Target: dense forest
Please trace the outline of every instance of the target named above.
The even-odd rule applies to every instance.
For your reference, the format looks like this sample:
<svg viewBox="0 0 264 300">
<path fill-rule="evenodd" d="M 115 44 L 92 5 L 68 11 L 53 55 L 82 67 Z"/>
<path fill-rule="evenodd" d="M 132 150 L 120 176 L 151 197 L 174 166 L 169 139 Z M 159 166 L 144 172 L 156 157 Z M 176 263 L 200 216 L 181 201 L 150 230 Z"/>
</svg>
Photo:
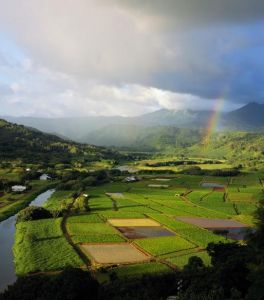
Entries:
<svg viewBox="0 0 264 300">
<path fill-rule="evenodd" d="M 22 161 L 32 163 L 41 161 L 50 162 L 60 162 L 65 163 L 69 162 L 73 159 L 77 159 L 82 156 L 82 160 L 89 161 L 97 160 L 105 158 L 114 158 L 120 155 L 119 154 L 104 148 L 86 144 L 81 144 L 68 140 L 62 139 L 54 135 L 43 133 L 35 129 L 25 127 L 21 125 L 13 124 L 3 120 L 0 120 L 0 155 L 3 160 L 21 159 Z"/>
</svg>

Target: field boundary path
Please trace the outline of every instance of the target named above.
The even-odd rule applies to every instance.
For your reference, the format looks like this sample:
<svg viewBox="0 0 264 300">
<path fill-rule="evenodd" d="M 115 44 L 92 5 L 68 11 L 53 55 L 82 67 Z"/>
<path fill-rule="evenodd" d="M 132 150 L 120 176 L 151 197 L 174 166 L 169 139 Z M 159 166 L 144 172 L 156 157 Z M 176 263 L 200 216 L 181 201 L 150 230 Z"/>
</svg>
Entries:
<svg viewBox="0 0 264 300">
<path fill-rule="evenodd" d="M 259 177 L 259 181 L 261 188 L 262 192 L 264 192 L 264 184 L 261 177 Z"/>
<path fill-rule="evenodd" d="M 81 250 L 73 241 L 67 229 L 66 223 L 68 216 L 69 218 L 71 208 L 72 208 L 76 199 L 74 199 L 74 201 L 70 204 L 66 213 L 63 217 L 62 220 L 61 225 L 61 229 L 64 236 L 67 241 L 72 247 L 84 263 L 88 270 L 90 269 L 91 265 L 89 260 L 87 257 Z"/>
<path fill-rule="evenodd" d="M 114 211 L 118 211 L 118 208 L 116 200 L 112 198 L 109 194 L 106 194 L 112 202 L 113 208 Z"/>
<path fill-rule="evenodd" d="M 213 193 L 214 193 L 214 190 L 211 190 L 211 191 L 204 195 L 200 197 L 200 201 L 202 201 L 206 198 Z"/>
</svg>

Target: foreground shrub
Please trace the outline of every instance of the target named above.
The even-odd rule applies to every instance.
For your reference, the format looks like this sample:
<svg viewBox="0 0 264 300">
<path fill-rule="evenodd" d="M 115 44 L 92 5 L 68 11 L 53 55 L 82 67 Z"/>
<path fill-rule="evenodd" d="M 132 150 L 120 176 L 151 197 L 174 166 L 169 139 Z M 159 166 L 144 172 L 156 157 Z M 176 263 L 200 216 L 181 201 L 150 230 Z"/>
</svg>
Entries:
<svg viewBox="0 0 264 300">
<path fill-rule="evenodd" d="M 17 223 L 19 222 L 36 220 L 43 219 L 51 218 L 52 216 L 51 212 L 48 210 L 42 207 L 32 206 L 30 206 L 20 211 L 17 216 Z"/>
<path fill-rule="evenodd" d="M 91 275 L 91 274 L 80 269 L 70 268 L 66 269 L 58 275 L 50 276 L 39 275 L 26 277 L 19 277 L 17 281 L 12 285 L 2 294 L 0 294 L 0 300 L 48 300 L 54 299 L 55 300 L 83 300 L 85 299 L 96 300 L 98 292 L 98 283 Z"/>
</svg>

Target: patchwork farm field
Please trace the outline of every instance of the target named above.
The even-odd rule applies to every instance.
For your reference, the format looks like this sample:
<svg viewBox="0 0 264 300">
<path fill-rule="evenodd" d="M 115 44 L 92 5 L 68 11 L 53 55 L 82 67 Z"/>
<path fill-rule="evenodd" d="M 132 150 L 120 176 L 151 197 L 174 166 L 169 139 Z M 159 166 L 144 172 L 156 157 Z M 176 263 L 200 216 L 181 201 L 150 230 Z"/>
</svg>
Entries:
<svg viewBox="0 0 264 300">
<path fill-rule="evenodd" d="M 209 242 L 231 242 L 235 235 L 227 234 L 226 229 L 247 228 L 253 226 L 252 212 L 256 209 L 258 202 L 262 197 L 263 191 L 257 176 L 245 174 L 234 178 L 213 176 L 175 175 L 167 175 L 163 177 L 159 175 L 146 175 L 135 182 L 126 183 L 122 181 L 109 183 L 95 187 L 87 188 L 83 193 L 87 198 L 87 211 L 80 211 L 75 205 L 74 191 L 57 191 L 48 199 L 44 206 L 52 211 L 61 208 L 67 208 L 69 213 L 62 218 L 25 222 L 17 225 L 15 252 L 16 269 L 18 274 L 24 274 L 30 272 L 58 270 L 63 269 L 66 265 L 85 266 L 93 270 L 100 280 L 105 281 L 114 271 L 119 277 L 130 276 L 137 276 L 148 273 L 160 273 L 182 268 L 187 264 L 190 257 L 197 256 L 201 258 L 206 265 L 210 265 L 210 258 L 205 249 Z M 215 185 L 222 186 L 218 190 Z"/>
</svg>

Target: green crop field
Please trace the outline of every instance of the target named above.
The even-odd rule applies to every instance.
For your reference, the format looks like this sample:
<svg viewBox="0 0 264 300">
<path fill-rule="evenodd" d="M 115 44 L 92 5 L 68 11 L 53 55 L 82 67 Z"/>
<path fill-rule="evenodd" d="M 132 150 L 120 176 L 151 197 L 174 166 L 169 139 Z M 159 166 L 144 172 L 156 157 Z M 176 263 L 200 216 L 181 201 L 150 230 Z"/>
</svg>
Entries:
<svg viewBox="0 0 264 300">
<path fill-rule="evenodd" d="M 84 215 L 78 215 L 69 217 L 67 220 L 68 223 L 101 223 L 104 221 L 97 215 L 99 214 L 86 214 Z"/>
<path fill-rule="evenodd" d="M 163 264 L 159 263 L 143 263 L 139 264 L 123 266 L 117 268 L 113 268 L 110 272 L 115 272 L 118 277 L 134 277 L 141 276 L 145 274 L 156 273 L 164 273 L 169 272 L 172 270 L 170 268 Z"/>
<path fill-rule="evenodd" d="M 61 218 L 58 219 L 50 219 L 26 222 L 19 223 L 16 227 L 16 232 L 14 250 L 16 273 L 20 275 L 32 272 L 58 270 L 60 270 L 68 266 L 80 267 L 83 263 L 75 252 L 63 236 L 60 227 Z"/>
<path fill-rule="evenodd" d="M 257 176 L 250 176 L 249 181 L 243 188 L 247 175 L 241 176 L 232 180 L 226 177 L 202 176 L 180 175 L 175 176 L 171 175 L 163 183 L 158 176 L 142 176 L 138 182 L 130 183 L 118 182 L 108 183 L 87 188 L 82 192 L 89 195 L 88 202 L 89 210 L 81 212 L 74 210 L 75 190 L 63 191 L 57 191 L 45 202 L 45 207 L 53 211 L 68 207 L 69 213 L 65 218 L 66 230 L 73 246 L 79 248 L 81 244 L 118 244 L 130 243 L 136 247 L 138 251 L 146 253 L 151 262 L 134 263 L 112 267 L 104 273 L 99 270 L 104 264 L 95 266 L 99 280 L 110 280 L 111 274 L 115 272 L 117 277 L 135 277 L 149 273 L 161 273 L 170 271 L 170 267 L 183 268 L 191 256 L 199 256 L 206 265 L 210 265 L 210 258 L 205 250 L 208 243 L 231 242 L 226 237 L 176 219 L 180 217 L 201 217 L 211 219 L 233 219 L 252 227 L 254 223 L 252 214 L 256 208 L 258 200 L 262 198 L 262 192 Z M 68 265 L 79 266 L 84 264 L 73 247 L 69 245 L 61 230 L 61 219 L 50 219 L 41 221 L 25 222 L 17 225 L 15 247 L 14 247 L 16 270 L 17 274 L 24 274 L 29 272 L 59 270 Z M 149 218 L 156 221 L 163 228 L 173 232 L 175 236 L 161 236 L 137 238 L 130 238 L 125 236 L 108 222 L 109 219 L 144 219 Z M 226 185 L 225 191 L 215 191 L 211 188 L 203 188 L 200 183 L 209 181 Z M 168 188 L 149 187 L 148 184 L 160 184 L 169 184 Z"/>
<path fill-rule="evenodd" d="M 179 268 L 183 268 L 188 262 L 191 257 L 195 256 L 201 258 L 205 265 L 210 265 L 211 261 L 210 262 L 210 257 L 207 252 L 194 252 L 196 253 L 191 253 L 183 255 L 181 255 L 171 258 L 169 258 L 166 260 L 173 264 L 177 267 Z"/>
<path fill-rule="evenodd" d="M 103 223 L 70 223 L 67 225 L 68 229 L 68 230 L 71 235 L 90 234 L 116 234 L 117 232 L 113 227 L 107 224 Z"/>
<path fill-rule="evenodd" d="M 79 235 L 74 235 L 71 237 L 74 243 L 78 244 L 81 243 L 99 243 L 118 242 L 122 242 L 125 240 L 120 235 L 116 234 L 106 234 L 102 233 L 98 234 L 95 233 L 91 234 L 85 234 L 87 233 Z"/>
</svg>

